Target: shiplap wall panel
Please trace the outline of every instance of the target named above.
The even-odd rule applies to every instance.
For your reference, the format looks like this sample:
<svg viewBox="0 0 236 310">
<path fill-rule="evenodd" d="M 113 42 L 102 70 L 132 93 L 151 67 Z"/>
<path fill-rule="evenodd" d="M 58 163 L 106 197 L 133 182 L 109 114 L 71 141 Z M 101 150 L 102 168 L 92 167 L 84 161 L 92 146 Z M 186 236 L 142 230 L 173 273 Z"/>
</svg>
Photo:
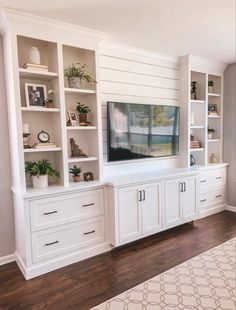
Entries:
<svg viewBox="0 0 236 310">
<path fill-rule="evenodd" d="M 135 52 L 135 50 L 123 49 L 119 46 L 117 48 L 106 45 L 101 47 L 99 58 L 99 80 L 101 107 L 103 134 L 103 150 L 104 164 L 103 171 L 105 176 L 115 173 L 122 173 L 122 167 L 126 170 L 128 166 L 130 171 L 142 166 L 148 169 L 148 165 L 153 168 L 154 166 L 159 167 L 173 167 L 177 165 L 179 161 L 179 157 L 167 158 L 161 158 L 150 160 L 150 159 L 141 164 L 141 161 L 135 161 L 115 163 L 107 163 L 107 101 L 147 104 L 179 105 L 179 76 L 178 63 L 175 59 L 166 57 L 159 57 L 149 53 L 143 54 L 139 51 Z"/>
</svg>

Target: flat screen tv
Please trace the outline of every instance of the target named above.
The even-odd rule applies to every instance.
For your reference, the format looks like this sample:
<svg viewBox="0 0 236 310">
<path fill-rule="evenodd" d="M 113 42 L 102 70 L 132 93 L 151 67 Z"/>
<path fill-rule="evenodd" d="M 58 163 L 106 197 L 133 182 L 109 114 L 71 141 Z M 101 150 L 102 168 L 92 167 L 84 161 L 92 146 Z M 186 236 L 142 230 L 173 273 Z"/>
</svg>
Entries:
<svg viewBox="0 0 236 310">
<path fill-rule="evenodd" d="M 179 154 L 179 107 L 175 106 L 138 104 L 115 102 L 107 102 L 108 120 L 108 162 L 116 161 L 170 156 L 174 156 Z"/>
</svg>

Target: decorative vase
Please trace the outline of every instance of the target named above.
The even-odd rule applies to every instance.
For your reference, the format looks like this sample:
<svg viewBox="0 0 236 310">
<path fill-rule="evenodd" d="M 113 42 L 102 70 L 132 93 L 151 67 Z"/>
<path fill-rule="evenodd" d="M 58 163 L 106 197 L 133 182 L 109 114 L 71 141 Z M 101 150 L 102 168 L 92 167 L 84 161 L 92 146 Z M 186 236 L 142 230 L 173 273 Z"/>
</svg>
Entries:
<svg viewBox="0 0 236 310">
<path fill-rule="evenodd" d="M 79 114 L 79 123 L 87 123 L 87 114 Z"/>
<path fill-rule="evenodd" d="M 190 154 L 190 166 L 191 166 L 195 165 L 196 161 L 194 155 L 192 154 Z"/>
<path fill-rule="evenodd" d="M 80 175 L 76 176 L 73 176 L 73 181 L 76 182 L 80 182 Z"/>
<path fill-rule="evenodd" d="M 30 63 L 39 65 L 41 64 L 40 53 L 37 47 L 33 46 L 31 48 L 30 46 L 29 53 L 29 61 Z"/>
<path fill-rule="evenodd" d="M 68 80 L 69 88 L 80 88 L 81 84 L 81 79 L 78 77 L 72 77 L 68 78 Z"/>
<path fill-rule="evenodd" d="M 213 86 L 208 86 L 208 91 L 209 93 L 213 93 Z"/>
<path fill-rule="evenodd" d="M 217 162 L 217 158 L 213 152 L 212 155 L 210 157 L 210 163 L 216 163 Z"/>
<path fill-rule="evenodd" d="M 32 175 L 33 188 L 47 188 L 48 186 L 48 176 L 46 173 L 45 175 L 33 176 Z"/>
</svg>

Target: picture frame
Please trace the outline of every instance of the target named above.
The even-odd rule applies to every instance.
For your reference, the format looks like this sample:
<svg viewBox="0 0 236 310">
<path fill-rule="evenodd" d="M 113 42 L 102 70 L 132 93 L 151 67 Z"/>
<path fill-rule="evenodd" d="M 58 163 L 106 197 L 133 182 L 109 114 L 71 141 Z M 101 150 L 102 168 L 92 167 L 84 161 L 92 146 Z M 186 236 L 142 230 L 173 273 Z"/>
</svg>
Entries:
<svg viewBox="0 0 236 310">
<path fill-rule="evenodd" d="M 91 172 L 85 172 L 87 173 L 83 173 L 84 181 L 89 182 L 89 181 L 93 181 L 94 179 L 93 173 Z"/>
<path fill-rule="evenodd" d="M 218 116 L 218 113 L 217 104 L 213 104 L 209 103 L 208 106 L 208 115 L 214 116 Z"/>
<path fill-rule="evenodd" d="M 69 111 L 68 109 L 67 114 L 68 112 L 70 126 L 78 126 L 79 123 L 78 120 L 76 112 L 72 111 Z"/>
<path fill-rule="evenodd" d="M 29 107 L 45 107 L 46 109 L 46 104 L 45 100 L 47 97 L 47 90 L 46 85 L 42 84 L 29 83 L 25 83 L 25 90 L 26 106 Z"/>
</svg>

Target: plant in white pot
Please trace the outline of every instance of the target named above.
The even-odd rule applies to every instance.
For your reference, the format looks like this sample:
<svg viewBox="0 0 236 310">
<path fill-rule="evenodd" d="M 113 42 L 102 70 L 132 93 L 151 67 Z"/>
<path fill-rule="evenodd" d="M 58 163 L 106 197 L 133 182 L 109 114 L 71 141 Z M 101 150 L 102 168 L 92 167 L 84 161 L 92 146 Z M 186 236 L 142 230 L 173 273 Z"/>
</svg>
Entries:
<svg viewBox="0 0 236 310">
<path fill-rule="evenodd" d="M 32 179 L 34 189 L 35 188 L 47 188 L 48 186 L 48 177 L 49 177 L 54 180 L 58 179 L 60 175 L 59 176 L 59 172 L 54 169 L 52 164 L 47 160 L 43 159 L 44 160 L 39 160 L 35 162 L 29 161 L 25 162 L 25 168 L 26 174 L 30 176 Z"/>
<path fill-rule="evenodd" d="M 213 89 L 214 83 L 212 80 L 209 80 L 208 83 L 208 91 L 209 93 L 213 93 Z"/>
<path fill-rule="evenodd" d="M 90 111 L 91 113 L 91 109 L 89 107 L 85 105 L 80 103 L 81 102 L 77 102 L 77 106 L 76 109 L 79 114 L 79 121 L 80 125 L 83 125 L 87 123 L 87 116 Z"/>
<path fill-rule="evenodd" d="M 87 65 L 85 64 L 83 65 L 79 63 L 74 64 L 73 62 L 72 64 L 64 68 L 64 76 L 68 79 L 68 83 L 70 88 L 80 88 L 81 84 L 81 81 L 83 81 L 88 84 L 92 84 L 97 83 L 86 70 Z"/>
<path fill-rule="evenodd" d="M 213 139 L 213 136 L 215 132 L 215 129 L 211 128 L 208 127 L 208 138 L 209 140 Z"/>
<path fill-rule="evenodd" d="M 76 166 L 75 164 L 71 169 L 70 167 L 69 173 L 70 171 L 70 175 L 71 173 L 73 177 L 73 181 L 76 182 L 80 182 L 80 174 L 82 170 L 81 168 Z"/>
</svg>

